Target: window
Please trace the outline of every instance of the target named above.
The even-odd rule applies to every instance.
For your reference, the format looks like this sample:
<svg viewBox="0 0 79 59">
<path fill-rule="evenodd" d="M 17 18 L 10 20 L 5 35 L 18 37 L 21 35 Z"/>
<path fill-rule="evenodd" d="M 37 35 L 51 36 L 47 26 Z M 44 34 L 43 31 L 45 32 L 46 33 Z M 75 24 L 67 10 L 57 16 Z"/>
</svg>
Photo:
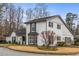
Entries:
<svg viewBox="0 0 79 59">
<path fill-rule="evenodd" d="M 57 29 L 61 29 L 61 25 L 57 24 Z"/>
<path fill-rule="evenodd" d="M 28 36 L 29 42 L 29 44 L 36 44 L 37 42 L 37 36 L 36 36 L 30 35 L 32 36 Z"/>
<path fill-rule="evenodd" d="M 61 37 L 59 36 L 57 36 L 57 40 L 60 41 L 61 39 Z"/>
<path fill-rule="evenodd" d="M 36 30 L 36 23 L 32 23 L 31 26 L 31 32 L 35 32 Z"/>
<path fill-rule="evenodd" d="M 51 22 L 49 22 L 49 27 L 53 27 L 53 23 Z"/>
<path fill-rule="evenodd" d="M 71 37 L 65 37 L 65 41 L 66 43 L 70 43 L 71 41 Z"/>
</svg>

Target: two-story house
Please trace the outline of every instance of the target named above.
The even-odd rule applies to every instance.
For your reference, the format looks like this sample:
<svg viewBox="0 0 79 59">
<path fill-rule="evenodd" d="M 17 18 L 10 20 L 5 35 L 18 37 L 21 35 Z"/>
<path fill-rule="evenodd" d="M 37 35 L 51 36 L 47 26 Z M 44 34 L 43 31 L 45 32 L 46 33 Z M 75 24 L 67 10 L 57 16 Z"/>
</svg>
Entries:
<svg viewBox="0 0 79 59">
<path fill-rule="evenodd" d="M 37 19 L 31 20 L 27 22 L 25 22 L 26 26 L 26 42 L 27 46 L 29 44 L 36 44 L 40 46 L 44 44 L 45 44 L 44 41 L 45 40 L 40 38 L 43 36 L 38 36 L 42 33 L 41 32 L 45 31 L 49 31 L 50 30 L 54 32 L 57 36 L 57 42 L 65 42 L 71 44 L 74 42 L 74 38 L 71 32 L 70 32 L 62 18 L 58 15 L 54 15 L 56 16 L 51 16 Z"/>
</svg>

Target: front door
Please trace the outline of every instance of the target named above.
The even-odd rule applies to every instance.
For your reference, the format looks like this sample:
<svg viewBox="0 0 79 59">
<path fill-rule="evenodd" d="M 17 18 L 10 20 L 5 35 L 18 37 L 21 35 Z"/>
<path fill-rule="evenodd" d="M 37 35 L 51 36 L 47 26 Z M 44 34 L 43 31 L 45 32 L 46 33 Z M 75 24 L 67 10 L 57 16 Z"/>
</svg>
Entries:
<svg viewBox="0 0 79 59">
<path fill-rule="evenodd" d="M 22 36 L 22 44 L 26 44 L 26 37 L 24 36 Z"/>
</svg>

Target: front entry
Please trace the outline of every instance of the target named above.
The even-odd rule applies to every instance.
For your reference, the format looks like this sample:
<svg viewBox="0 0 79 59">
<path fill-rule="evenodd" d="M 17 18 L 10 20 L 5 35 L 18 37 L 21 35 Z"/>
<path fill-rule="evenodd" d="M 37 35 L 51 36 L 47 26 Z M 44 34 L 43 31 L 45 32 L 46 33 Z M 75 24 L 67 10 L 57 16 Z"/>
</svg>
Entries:
<svg viewBox="0 0 79 59">
<path fill-rule="evenodd" d="M 24 36 L 22 36 L 22 44 L 25 45 L 26 43 L 26 37 Z"/>
<path fill-rule="evenodd" d="M 16 37 L 12 37 L 12 42 L 13 44 L 16 43 Z"/>
<path fill-rule="evenodd" d="M 28 41 L 29 39 L 29 45 L 32 45 L 30 44 L 35 45 L 37 44 L 37 36 L 35 35 L 29 35 L 28 38 L 29 36 Z"/>
</svg>

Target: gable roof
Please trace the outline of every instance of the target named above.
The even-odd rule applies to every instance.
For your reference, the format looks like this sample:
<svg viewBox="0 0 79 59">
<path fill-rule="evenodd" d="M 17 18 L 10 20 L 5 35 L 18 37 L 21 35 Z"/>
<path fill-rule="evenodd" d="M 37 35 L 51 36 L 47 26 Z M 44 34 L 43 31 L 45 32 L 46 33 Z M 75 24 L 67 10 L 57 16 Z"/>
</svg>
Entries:
<svg viewBox="0 0 79 59">
<path fill-rule="evenodd" d="M 11 31 L 9 34 L 5 34 L 2 36 L 6 37 L 9 37 L 12 33 Z"/>
<path fill-rule="evenodd" d="M 8 37 L 12 34 L 4 34 L 4 37 Z"/>
<path fill-rule="evenodd" d="M 34 19 L 24 23 L 27 24 L 28 24 L 36 22 L 43 22 L 47 21 L 47 19 L 52 17 L 53 18 L 57 17 L 57 15 L 53 16 L 51 16 L 42 18 Z"/>
<path fill-rule="evenodd" d="M 21 36 L 26 35 L 26 29 L 25 28 L 23 29 L 13 31 L 8 34 L 4 34 L 5 37 L 7 37 L 11 36 L 12 32 L 15 32 L 17 36 Z"/>
<path fill-rule="evenodd" d="M 48 20 L 46 19 L 52 18 L 56 18 L 56 17 L 60 18 L 60 19 L 68 30 L 69 30 L 69 32 L 73 35 L 71 31 L 69 29 L 66 24 L 61 17 L 62 16 L 56 15 L 52 16 L 50 16 L 42 18 L 40 18 L 28 21 L 29 22 L 25 22 L 25 24 L 28 24 L 36 22 L 44 22 Z"/>
</svg>

